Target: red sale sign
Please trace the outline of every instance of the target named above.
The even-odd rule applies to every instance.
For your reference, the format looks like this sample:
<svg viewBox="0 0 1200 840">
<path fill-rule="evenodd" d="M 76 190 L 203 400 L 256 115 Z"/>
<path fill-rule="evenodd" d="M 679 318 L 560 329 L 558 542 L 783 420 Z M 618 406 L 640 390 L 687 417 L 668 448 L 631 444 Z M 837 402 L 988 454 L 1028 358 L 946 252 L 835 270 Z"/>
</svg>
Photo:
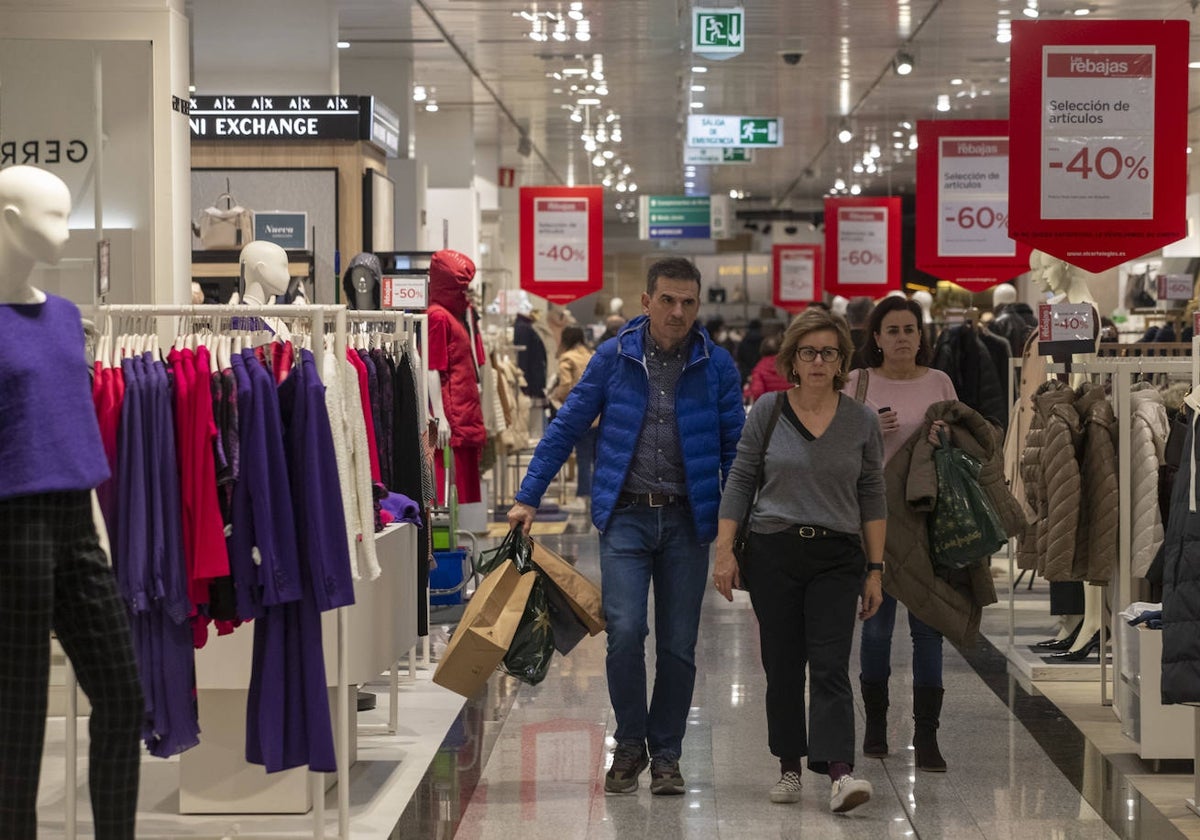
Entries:
<svg viewBox="0 0 1200 840">
<path fill-rule="evenodd" d="M 940 279 L 949 280 L 972 291 L 982 291 L 1029 270 L 1030 245 L 1013 241 L 1008 234 L 1009 137 L 1007 120 L 944 120 L 940 121 L 918 121 L 916 251 L 916 267 Z"/>
<path fill-rule="evenodd" d="M 773 265 L 773 304 L 791 313 L 800 311 L 810 303 L 822 299 L 822 277 L 821 246 L 813 244 L 777 244 L 772 247 Z"/>
<path fill-rule="evenodd" d="M 520 219 L 520 288 L 556 303 L 568 303 L 603 288 L 603 189 L 598 186 L 583 187 L 521 187 L 519 199 Z"/>
<path fill-rule="evenodd" d="M 824 199 L 826 240 L 825 251 L 829 258 L 827 270 L 827 291 L 847 297 L 861 296 L 880 297 L 893 290 L 899 290 L 901 285 L 901 202 L 899 198 L 875 197 L 839 197 Z"/>
<path fill-rule="evenodd" d="M 1012 158 L 1009 177 L 1009 236 L 1090 272 L 1101 272 L 1186 236 L 1188 22 L 1181 20 L 1121 20 L 1117 21 L 1016 21 L 1012 25 L 1010 130 Z"/>
</svg>

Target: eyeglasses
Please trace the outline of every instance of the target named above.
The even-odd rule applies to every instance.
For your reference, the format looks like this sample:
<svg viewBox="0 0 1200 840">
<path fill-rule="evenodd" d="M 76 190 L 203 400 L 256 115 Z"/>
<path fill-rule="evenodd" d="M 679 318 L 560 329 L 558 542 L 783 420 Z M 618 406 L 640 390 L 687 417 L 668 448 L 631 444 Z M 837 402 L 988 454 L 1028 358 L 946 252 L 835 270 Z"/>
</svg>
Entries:
<svg viewBox="0 0 1200 840">
<path fill-rule="evenodd" d="M 812 362 L 819 356 L 825 363 L 833 363 L 839 360 L 842 356 L 840 349 L 833 347 L 824 347 L 819 349 L 809 346 L 797 347 L 796 355 L 804 362 Z"/>
</svg>

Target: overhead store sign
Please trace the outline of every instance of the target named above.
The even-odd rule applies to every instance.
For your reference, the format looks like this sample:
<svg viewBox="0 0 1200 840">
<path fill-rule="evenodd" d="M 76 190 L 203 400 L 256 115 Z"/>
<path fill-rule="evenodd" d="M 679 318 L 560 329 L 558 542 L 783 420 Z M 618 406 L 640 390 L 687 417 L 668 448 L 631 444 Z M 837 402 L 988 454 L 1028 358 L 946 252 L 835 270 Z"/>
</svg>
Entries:
<svg viewBox="0 0 1200 840">
<path fill-rule="evenodd" d="M 710 115 L 688 115 L 687 145 L 697 147 L 722 147 L 726 146 L 763 147 L 779 147 L 783 145 L 782 118 Z"/>
<path fill-rule="evenodd" d="M 240 140 L 259 141 L 284 140 L 365 140 L 373 143 L 392 156 L 397 156 L 399 147 L 399 119 L 394 113 L 383 107 L 377 108 L 372 96 L 319 94 L 315 95 L 209 95 L 192 97 L 190 104 L 189 123 L 192 140 Z"/>
<path fill-rule="evenodd" d="M 603 188 L 598 186 L 583 187 L 520 187 L 520 288 L 556 303 L 567 303 L 603 288 Z"/>
<path fill-rule="evenodd" d="M 1187 21 L 1017 21 L 1013 24 L 1011 89 L 1016 92 L 1011 106 L 1010 236 L 1089 272 L 1100 272 L 1186 236 L 1188 25 Z"/>
<path fill-rule="evenodd" d="M 822 298 L 822 279 L 821 246 L 814 244 L 779 244 L 772 247 L 773 267 L 773 301 L 775 305 L 789 312 L 795 312 Z"/>
<path fill-rule="evenodd" d="M 740 54 L 744 51 L 745 33 L 744 9 L 740 7 L 734 8 L 693 7 L 693 19 L 692 52 L 706 57 L 723 60 Z"/>
<path fill-rule="evenodd" d="M 1008 237 L 1009 138 L 1007 120 L 940 120 L 918 122 L 916 264 L 921 270 L 974 291 L 982 291 L 1029 270 L 1030 247 Z"/>
<path fill-rule="evenodd" d="M 828 256 L 827 291 L 849 297 L 863 295 L 878 297 L 900 288 L 901 263 L 901 203 L 899 198 L 871 198 L 847 197 L 825 199 L 826 242 L 824 251 Z"/>
<path fill-rule="evenodd" d="M 639 239 L 716 239 L 729 237 L 729 209 L 727 196 L 651 196 L 641 195 L 639 199 Z"/>
<path fill-rule="evenodd" d="M 698 147 L 684 146 L 684 165 L 716 165 L 742 163 L 752 163 L 754 159 L 753 149 L 742 147 Z"/>
</svg>

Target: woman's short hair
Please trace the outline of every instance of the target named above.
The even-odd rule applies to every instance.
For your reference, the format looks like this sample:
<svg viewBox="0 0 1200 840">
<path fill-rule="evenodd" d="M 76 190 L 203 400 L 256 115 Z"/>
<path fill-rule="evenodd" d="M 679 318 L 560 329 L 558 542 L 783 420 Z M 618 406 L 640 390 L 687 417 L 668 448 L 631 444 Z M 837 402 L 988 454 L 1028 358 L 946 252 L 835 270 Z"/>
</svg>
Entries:
<svg viewBox="0 0 1200 840">
<path fill-rule="evenodd" d="M 560 353 L 582 344 L 586 344 L 585 335 L 583 329 L 578 326 L 573 325 L 564 327 L 561 334 L 559 349 Z"/>
<path fill-rule="evenodd" d="M 794 383 L 798 381 L 793 368 L 794 357 L 805 336 L 816 331 L 831 330 L 837 334 L 837 345 L 841 355 L 833 379 L 834 390 L 840 390 L 845 384 L 854 347 L 846 320 L 842 317 L 824 309 L 814 307 L 810 307 L 794 318 L 785 330 L 775 362 L 777 372 L 789 381 Z"/>
<path fill-rule="evenodd" d="M 919 344 L 916 356 L 916 365 L 928 365 L 932 351 L 928 343 L 924 327 L 922 310 L 918 302 L 897 296 L 883 298 L 875 307 L 871 314 L 864 343 L 861 349 L 861 358 L 868 367 L 879 367 L 883 362 L 883 354 L 875 339 L 876 334 L 882 332 L 882 322 L 887 315 L 899 311 L 907 311 L 915 316 L 919 339 Z"/>
</svg>

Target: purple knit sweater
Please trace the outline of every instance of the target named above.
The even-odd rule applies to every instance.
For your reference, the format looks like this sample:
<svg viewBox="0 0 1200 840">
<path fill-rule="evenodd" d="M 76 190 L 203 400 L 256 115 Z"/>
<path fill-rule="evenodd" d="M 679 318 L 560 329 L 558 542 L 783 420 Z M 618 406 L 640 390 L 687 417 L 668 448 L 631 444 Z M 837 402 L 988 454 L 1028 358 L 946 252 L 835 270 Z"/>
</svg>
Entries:
<svg viewBox="0 0 1200 840">
<path fill-rule="evenodd" d="M 85 358 L 81 317 L 73 302 L 49 294 L 42 304 L 0 304 L 0 499 L 62 491 L 93 489 L 109 476 L 94 407 Z"/>
</svg>

